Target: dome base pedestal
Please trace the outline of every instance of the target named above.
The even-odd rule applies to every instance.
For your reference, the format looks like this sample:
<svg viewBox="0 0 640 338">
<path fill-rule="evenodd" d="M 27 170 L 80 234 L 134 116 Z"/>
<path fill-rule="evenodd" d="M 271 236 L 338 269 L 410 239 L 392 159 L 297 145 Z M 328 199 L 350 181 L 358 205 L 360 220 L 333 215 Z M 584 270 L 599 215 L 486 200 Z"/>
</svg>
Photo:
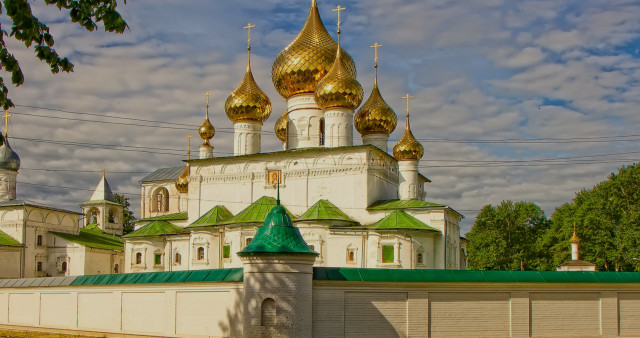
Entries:
<svg viewBox="0 0 640 338">
<path fill-rule="evenodd" d="M 261 144 L 261 133 L 262 123 L 257 121 L 242 121 L 234 123 L 234 156 L 243 155 L 255 154 L 260 152 Z"/>
<path fill-rule="evenodd" d="M 338 108 L 329 108 L 324 110 L 325 128 L 325 147 L 332 147 L 353 146 L 353 111 L 347 108 Z"/>
<path fill-rule="evenodd" d="M 293 96 L 287 100 L 287 108 L 289 112 L 288 117 L 290 121 L 287 128 L 287 149 L 293 149 L 324 146 L 324 115 L 322 111 L 315 102 L 314 95 L 310 94 L 301 94 Z"/>
<path fill-rule="evenodd" d="M 388 140 L 389 136 L 385 134 L 371 134 L 367 135 L 363 135 L 362 137 L 363 143 L 365 145 L 372 145 L 377 147 L 385 152 L 388 152 Z"/>
</svg>

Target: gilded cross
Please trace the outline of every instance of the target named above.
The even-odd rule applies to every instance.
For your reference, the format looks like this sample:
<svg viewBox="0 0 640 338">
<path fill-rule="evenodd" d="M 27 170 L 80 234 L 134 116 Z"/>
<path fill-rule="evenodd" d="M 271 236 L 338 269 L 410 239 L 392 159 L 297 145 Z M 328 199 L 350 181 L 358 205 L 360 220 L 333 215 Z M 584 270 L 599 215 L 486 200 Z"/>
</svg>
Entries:
<svg viewBox="0 0 640 338">
<path fill-rule="evenodd" d="M 378 54 L 378 48 L 383 46 L 381 45 L 376 42 L 375 41 L 374 45 L 370 46 L 370 48 L 374 48 L 374 64 L 377 68 Z"/>
<path fill-rule="evenodd" d="M 251 28 L 255 27 L 255 25 L 250 23 L 246 24 L 248 25 L 242 28 L 249 30 L 248 31 L 248 37 L 247 44 L 248 42 L 248 47 L 249 51 L 251 49 L 250 45 L 251 39 Z"/>
<path fill-rule="evenodd" d="M 105 171 L 104 168 L 101 172 L 103 177 L 105 177 Z"/>
<path fill-rule="evenodd" d="M 341 19 L 341 15 L 340 13 L 341 11 L 347 9 L 343 7 L 342 8 L 339 4 L 335 9 L 332 9 L 333 12 L 337 12 L 338 16 L 338 20 L 337 23 L 338 29 L 337 33 L 340 34 Z"/>
<path fill-rule="evenodd" d="M 193 136 L 189 134 L 186 136 L 188 143 L 188 150 L 187 154 L 188 156 L 188 160 L 190 160 L 190 148 L 191 138 L 193 138 Z"/>
<path fill-rule="evenodd" d="M 6 111 L 5 109 L 5 114 L 2 116 L 5 120 L 5 127 L 4 131 L 5 135 L 7 135 L 8 129 L 8 118 L 12 116 L 7 109 Z"/>
<path fill-rule="evenodd" d="M 407 93 L 404 97 L 401 98 L 406 99 L 406 106 L 407 118 L 409 115 L 409 101 L 412 97 L 413 98 L 415 97 L 411 96 Z"/>
<path fill-rule="evenodd" d="M 209 118 L 208 115 L 209 103 L 209 99 L 212 94 L 209 92 L 207 92 L 203 95 L 206 96 L 206 116 L 207 120 Z"/>
</svg>

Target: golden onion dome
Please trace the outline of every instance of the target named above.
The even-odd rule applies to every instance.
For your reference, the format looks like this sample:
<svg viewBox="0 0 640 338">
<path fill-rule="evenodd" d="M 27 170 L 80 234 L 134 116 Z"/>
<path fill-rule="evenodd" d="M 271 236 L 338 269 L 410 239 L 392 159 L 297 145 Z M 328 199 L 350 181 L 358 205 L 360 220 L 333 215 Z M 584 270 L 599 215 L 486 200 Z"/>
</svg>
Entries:
<svg viewBox="0 0 640 338">
<path fill-rule="evenodd" d="M 181 193 L 187 193 L 188 191 L 188 178 L 190 174 L 190 165 L 191 164 L 187 163 L 186 167 L 179 177 L 177 179 L 175 185 L 176 189 Z"/>
<path fill-rule="evenodd" d="M 363 98 L 363 91 L 362 87 L 353 74 L 347 70 L 343 62 L 342 55 L 342 49 L 339 45 L 334 64 L 329 71 L 317 85 L 314 95 L 315 100 L 319 107 L 323 109 L 341 107 L 353 110 L 359 106 Z"/>
<path fill-rule="evenodd" d="M 336 56 L 337 44 L 328 33 L 321 20 L 315 0 L 313 0 L 309 14 L 304 26 L 296 38 L 276 57 L 272 69 L 272 81 L 277 91 L 286 99 L 297 94 L 314 92 L 318 83 L 332 67 Z M 343 51 L 342 54 L 344 67 L 356 78 L 356 69 L 353 60 L 349 54 Z"/>
<path fill-rule="evenodd" d="M 580 242 L 580 241 L 579 237 L 578 237 L 576 232 L 574 230 L 574 233 L 570 240 L 570 243 L 575 244 L 581 243 Z"/>
<path fill-rule="evenodd" d="M 287 133 L 288 119 L 288 111 L 285 111 L 278 119 L 275 124 L 274 130 L 276 135 L 281 142 L 286 142 Z"/>
<path fill-rule="evenodd" d="M 209 141 L 215 134 L 215 129 L 209 120 L 208 116 L 208 112 L 207 111 L 207 116 L 205 120 L 199 129 L 199 134 L 202 139 L 204 139 L 204 141 L 203 145 L 210 145 Z"/>
<path fill-rule="evenodd" d="M 423 157 L 424 153 L 424 149 L 422 145 L 416 140 L 411 131 L 410 126 L 409 119 L 409 115 L 407 112 L 407 121 L 405 133 L 403 135 L 398 141 L 393 148 L 393 154 L 395 158 L 399 161 L 418 161 Z"/>
<path fill-rule="evenodd" d="M 374 80 L 374 85 L 370 96 L 354 116 L 354 124 L 356 129 L 361 135 L 378 134 L 384 134 L 389 135 L 395 130 L 397 123 L 397 116 L 394 110 L 385 102 L 380 93 L 377 82 L 377 68 Z"/>
<path fill-rule="evenodd" d="M 267 120 L 271 113 L 272 109 L 271 103 L 269 99 L 263 91 L 259 87 L 255 81 L 251 71 L 250 61 L 247 66 L 247 70 L 241 83 L 228 97 L 225 103 L 225 111 L 228 117 L 232 122 L 251 121 L 263 122 Z"/>
</svg>

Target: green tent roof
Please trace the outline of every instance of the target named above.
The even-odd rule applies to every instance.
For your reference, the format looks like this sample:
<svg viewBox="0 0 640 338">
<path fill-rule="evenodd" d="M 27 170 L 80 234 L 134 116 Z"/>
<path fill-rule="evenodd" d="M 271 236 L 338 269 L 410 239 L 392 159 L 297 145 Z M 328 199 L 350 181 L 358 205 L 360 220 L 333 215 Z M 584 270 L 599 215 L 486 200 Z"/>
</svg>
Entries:
<svg viewBox="0 0 640 338">
<path fill-rule="evenodd" d="M 0 230 L 0 246 L 22 247 L 23 245 L 21 244 L 16 240 L 4 232 Z"/>
<path fill-rule="evenodd" d="M 54 235 L 64 239 L 87 247 L 94 248 L 112 250 L 123 251 L 123 244 L 120 239 L 120 237 L 105 233 L 94 224 L 90 224 L 86 228 L 80 229 L 79 234 L 75 235 L 66 233 L 54 232 L 50 232 Z"/>
<path fill-rule="evenodd" d="M 428 225 L 403 211 L 399 210 L 393 212 L 379 221 L 373 224 L 365 227 L 367 228 L 379 230 L 405 229 L 424 230 L 439 232 L 441 231 Z"/>
<path fill-rule="evenodd" d="M 317 202 L 295 221 L 325 220 L 337 220 L 351 222 L 356 222 L 352 219 L 341 210 L 329 201 L 324 199 L 322 199 Z"/>
<path fill-rule="evenodd" d="M 267 216 L 272 208 L 278 204 L 275 198 L 267 196 L 264 196 L 259 199 L 240 212 L 234 217 L 227 221 L 223 222 L 225 224 L 252 223 L 262 223 L 266 221 Z M 285 211 L 291 218 L 291 213 L 285 209 Z"/>
<path fill-rule="evenodd" d="M 216 225 L 220 224 L 232 218 L 233 218 L 233 214 L 224 206 L 219 205 L 214 207 L 191 224 L 188 226 L 189 228 L 196 227 L 200 227 Z"/>
<path fill-rule="evenodd" d="M 264 222 L 263 226 L 259 227 L 254 238 L 243 250 L 238 253 L 239 256 L 286 254 L 319 255 L 315 251 L 311 250 L 302 236 L 298 228 L 293 225 L 291 218 L 284 207 L 276 204 L 271 210 Z"/>
<path fill-rule="evenodd" d="M 162 235 L 175 234 L 184 231 L 184 229 L 171 223 L 161 220 L 157 220 L 150 223 L 135 231 L 123 236 L 124 238 L 155 236 Z"/>
<path fill-rule="evenodd" d="M 384 200 L 378 201 L 374 203 L 367 208 L 369 210 L 397 210 L 415 208 L 442 207 L 445 207 L 445 205 L 436 203 L 428 202 L 421 200 L 410 199 L 412 200 Z"/>
<path fill-rule="evenodd" d="M 92 201 L 89 201 L 83 202 L 79 204 L 80 206 L 99 205 L 107 204 L 110 205 L 122 206 L 122 204 L 115 202 L 107 200 L 96 200 Z"/>
<path fill-rule="evenodd" d="M 188 218 L 188 213 L 186 212 L 181 212 L 177 213 L 167 214 L 157 216 L 139 219 L 138 218 L 135 222 L 155 221 L 156 220 L 170 221 L 175 220 L 187 220 Z"/>
</svg>

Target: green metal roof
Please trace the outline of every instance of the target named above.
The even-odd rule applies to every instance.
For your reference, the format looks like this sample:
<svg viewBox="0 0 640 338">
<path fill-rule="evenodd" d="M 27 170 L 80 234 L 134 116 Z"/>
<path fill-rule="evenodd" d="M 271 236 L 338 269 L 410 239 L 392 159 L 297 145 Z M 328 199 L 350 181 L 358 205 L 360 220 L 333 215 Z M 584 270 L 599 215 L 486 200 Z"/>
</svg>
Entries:
<svg viewBox="0 0 640 338">
<path fill-rule="evenodd" d="M 277 205 L 277 202 L 275 198 L 267 196 L 263 196 L 243 210 L 241 211 L 235 216 L 227 221 L 222 222 L 222 224 L 254 223 L 263 223 L 267 218 L 267 216 L 273 207 Z M 291 213 L 285 209 L 286 213 L 291 217 Z"/>
<path fill-rule="evenodd" d="M 317 202 L 295 221 L 327 220 L 337 220 L 351 222 L 356 222 L 352 219 L 341 210 L 329 201 L 324 199 L 322 199 Z"/>
<path fill-rule="evenodd" d="M 608 272 L 578 271 L 492 271 L 466 270 L 438 270 L 416 269 L 375 269 L 320 267 L 314 267 L 314 280 L 383 282 L 454 282 L 477 283 L 640 283 L 640 272 Z"/>
<path fill-rule="evenodd" d="M 158 220 L 150 223 L 146 225 L 141 228 L 123 236 L 125 238 L 140 237 L 155 236 L 173 234 L 179 233 L 184 231 L 184 229 L 171 223 L 162 220 Z"/>
<path fill-rule="evenodd" d="M 209 226 L 218 225 L 234 217 L 233 215 L 225 206 L 217 205 L 210 210 L 188 226 L 188 228 Z"/>
<path fill-rule="evenodd" d="M 83 202 L 79 204 L 80 206 L 99 205 L 107 204 L 110 205 L 122 206 L 122 204 L 116 202 L 105 200 L 96 200 L 92 201 L 89 201 Z"/>
<path fill-rule="evenodd" d="M 263 226 L 259 227 L 254 238 L 243 250 L 238 253 L 239 256 L 287 254 L 319 255 L 315 251 L 311 250 L 303 238 L 298 228 L 293 225 L 292 221 L 285 208 L 279 205 L 275 205 L 271 210 L 264 222 Z"/>
<path fill-rule="evenodd" d="M 243 268 L 231 268 L 229 269 L 194 270 L 180 271 L 153 272 L 143 273 L 135 273 L 102 275 L 94 275 L 78 276 L 70 285 L 111 285 L 134 284 L 163 283 L 203 282 L 239 282 L 243 281 Z"/>
<path fill-rule="evenodd" d="M 428 225 L 414 217 L 401 210 L 396 210 L 379 221 L 371 225 L 365 227 L 369 229 L 382 230 L 406 229 L 419 230 L 426 230 L 430 231 L 441 232 L 441 231 Z"/>
<path fill-rule="evenodd" d="M 369 210 L 396 210 L 416 208 L 441 207 L 445 207 L 445 205 L 413 199 L 409 200 L 399 200 L 384 200 L 378 201 L 374 203 L 367 208 Z"/>
<path fill-rule="evenodd" d="M 163 168 L 159 169 L 148 175 L 143 178 L 140 183 L 152 182 L 167 181 L 172 181 L 177 179 L 184 170 L 185 166 L 178 166 L 180 167 Z"/>
<path fill-rule="evenodd" d="M 135 220 L 136 223 L 141 222 L 149 221 L 162 220 L 166 221 L 179 220 L 187 220 L 188 218 L 188 213 L 186 212 L 180 212 L 178 213 L 166 214 L 157 216 L 139 219 Z"/>
<path fill-rule="evenodd" d="M 22 246 L 24 245 L 21 244 L 16 240 L 4 232 L 0 230 L 0 246 L 23 247 Z"/>
<path fill-rule="evenodd" d="M 64 239 L 87 247 L 110 250 L 123 251 L 123 244 L 120 239 L 120 236 L 116 236 L 111 234 L 106 234 L 94 224 L 90 224 L 86 228 L 80 229 L 78 235 L 56 232 L 51 232 L 51 234 Z"/>
</svg>

